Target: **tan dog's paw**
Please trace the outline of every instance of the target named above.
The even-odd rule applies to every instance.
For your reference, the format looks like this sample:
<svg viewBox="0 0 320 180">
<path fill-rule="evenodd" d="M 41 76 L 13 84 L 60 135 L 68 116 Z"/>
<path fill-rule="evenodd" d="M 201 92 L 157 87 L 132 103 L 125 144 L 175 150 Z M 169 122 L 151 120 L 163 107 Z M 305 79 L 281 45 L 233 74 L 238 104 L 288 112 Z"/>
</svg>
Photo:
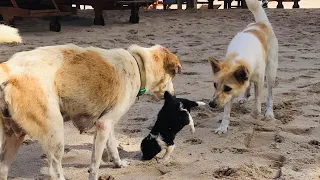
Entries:
<svg viewBox="0 0 320 180">
<path fill-rule="evenodd" d="M 252 117 L 256 119 L 258 119 L 261 114 L 261 112 L 255 111 L 254 110 L 251 114 Z"/>
<path fill-rule="evenodd" d="M 122 168 L 126 167 L 130 165 L 130 162 L 127 160 L 120 160 L 120 162 L 116 163 L 115 164 L 116 167 L 118 168 Z"/>
</svg>

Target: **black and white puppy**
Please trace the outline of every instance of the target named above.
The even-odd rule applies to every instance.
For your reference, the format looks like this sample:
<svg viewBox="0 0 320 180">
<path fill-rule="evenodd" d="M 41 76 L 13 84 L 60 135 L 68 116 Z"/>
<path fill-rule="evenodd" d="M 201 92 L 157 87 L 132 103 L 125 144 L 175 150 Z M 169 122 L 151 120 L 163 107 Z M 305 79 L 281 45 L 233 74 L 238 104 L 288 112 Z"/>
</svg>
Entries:
<svg viewBox="0 0 320 180">
<path fill-rule="evenodd" d="M 141 150 L 143 154 L 143 160 L 149 160 L 156 156 L 163 149 L 167 149 L 161 161 L 167 161 L 170 157 L 171 154 L 175 147 L 174 142 L 176 135 L 184 126 L 189 125 L 192 133 L 195 133 L 194 123 L 190 113 L 191 108 L 202 105 L 206 104 L 202 102 L 189 101 L 191 100 L 180 98 L 173 97 L 169 92 L 165 92 L 164 96 L 165 100 L 164 105 L 158 114 L 157 120 L 149 135 L 142 140 L 141 145 Z"/>
</svg>

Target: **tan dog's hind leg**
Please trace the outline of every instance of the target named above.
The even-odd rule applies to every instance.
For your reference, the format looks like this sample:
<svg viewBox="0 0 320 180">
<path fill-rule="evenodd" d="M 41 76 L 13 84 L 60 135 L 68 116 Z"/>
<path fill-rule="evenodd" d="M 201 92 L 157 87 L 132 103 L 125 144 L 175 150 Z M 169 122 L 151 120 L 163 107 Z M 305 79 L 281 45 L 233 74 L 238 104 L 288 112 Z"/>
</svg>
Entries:
<svg viewBox="0 0 320 180">
<path fill-rule="evenodd" d="M 18 137 L 13 133 L 10 135 L 8 135 L 4 134 L 2 144 L 0 158 L 1 162 L 0 163 L 0 179 L 2 180 L 6 180 L 8 175 L 9 168 L 11 165 L 13 161 L 14 156 L 18 150 L 23 141 L 25 136 L 22 136 Z"/>
<path fill-rule="evenodd" d="M 50 126 L 50 129 L 48 133 L 42 138 L 41 139 L 41 144 L 43 149 L 47 156 L 48 164 L 49 167 L 48 172 L 51 179 L 58 180 L 65 180 L 62 167 L 62 159 L 64 152 L 64 131 L 63 120 L 62 116 L 60 112 L 56 112 L 57 115 L 55 119 L 48 120 L 48 122 L 53 122 L 55 123 Z"/>
<path fill-rule="evenodd" d="M 112 124 L 110 120 L 108 121 L 102 118 L 101 117 L 96 124 L 96 130 L 94 135 L 94 139 L 92 152 L 91 159 L 91 164 L 88 172 L 90 173 L 89 176 L 89 180 L 97 180 L 98 178 L 98 172 L 100 165 L 102 157 L 103 151 L 109 138 Z"/>
</svg>

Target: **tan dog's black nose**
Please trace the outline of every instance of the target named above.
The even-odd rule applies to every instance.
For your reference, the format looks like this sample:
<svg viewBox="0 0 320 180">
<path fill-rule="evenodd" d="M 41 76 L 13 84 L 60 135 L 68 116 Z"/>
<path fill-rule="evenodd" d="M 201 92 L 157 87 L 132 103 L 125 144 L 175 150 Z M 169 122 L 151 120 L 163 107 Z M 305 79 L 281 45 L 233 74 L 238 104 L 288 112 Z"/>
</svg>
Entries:
<svg viewBox="0 0 320 180">
<path fill-rule="evenodd" d="M 215 100 L 211 101 L 210 100 L 209 105 L 210 107 L 215 108 L 217 107 L 217 104 Z"/>
</svg>

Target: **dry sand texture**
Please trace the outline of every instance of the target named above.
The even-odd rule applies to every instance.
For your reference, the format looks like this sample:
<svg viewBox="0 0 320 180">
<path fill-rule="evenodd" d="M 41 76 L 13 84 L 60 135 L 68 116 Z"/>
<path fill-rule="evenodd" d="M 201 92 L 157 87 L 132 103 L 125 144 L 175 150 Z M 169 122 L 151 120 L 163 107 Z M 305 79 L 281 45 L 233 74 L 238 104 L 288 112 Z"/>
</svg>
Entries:
<svg viewBox="0 0 320 180">
<path fill-rule="evenodd" d="M 140 156 L 139 148 L 140 142 L 149 132 L 156 119 L 157 112 L 161 107 L 163 102 L 155 102 L 146 96 L 142 96 L 116 127 L 119 143 L 121 147 L 120 154 L 122 158 L 129 158 L 132 162 L 130 166 L 122 169 L 114 169 L 111 163 L 102 164 L 100 169 L 101 175 L 115 179 L 128 180 L 146 180 L 165 179 L 169 180 L 204 179 L 255 179 L 259 180 L 276 178 L 301 180 L 314 179 L 319 179 L 320 172 L 318 168 L 320 160 L 319 152 L 320 142 L 319 116 L 320 112 L 320 34 L 319 26 L 320 22 L 318 9 L 304 9 L 290 10 L 268 9 L 267 13 L 278 37 L 280 45 L 278 75 L 275 90 L 275 115 L 278 120 L 274 122 L 264 122 L 252 118 L 250 114 L 253 104 L 252 98 L 243 105 L 235 104 L 232 111 L 231 124 L 228 134 L 221 136 L 214 134 L 213 130 L 219 126 L 219 121 L 222 117 L 222 111 L 204 107 L 196 109 L 192 112 L 196 125 L 196 133 L 191 135 L 186 127 L 176 138 L 176 148 L 169 163 L 165 164 L 159 164 L 155 161 L 143 162 L 139 160 Z M 62 22 L 62 32 L 58 33 L 48 31 L 48 21 L 37 19 L 16 22 L 25 41 L 24 45 L 0 46 L 1 58 L 4 61 L 16 52 L 42 46 L 70 43 L 74 43 L 83 46 L 95 46 L 108 49 L 122 47 L 135 43 L 146 46 L 150 46 L 156 43 L 164 45 L 179 55 L 183 66 L 183 74 L 178 76 L 175 80 L 175 85 L 178 96 L 208 102 L 212 95 L 212 73 L 207 60 L 207 56 L 223 57 L 226 47 L 233 36 L 253 20 L 253 15 L 248 10 L 234 9 L 230 10 L 166 11 L 142 11 L 140 24 L 127 24 L 130 11 L 105 11 L 106 27 L 91 26 L 93 15 L 91 10 L 83 12 L 77 17 L 66 17 Z M 64 171 L 67 178 L 73 180 L 87 179 L 92 142 L 92 137 L 88 135 L 80 135 L 71 124 L 66 124 L 66 151 L 63 160 Z M 27 140 L 20 150 L 10 171 L 10 179 L 40 179 L 44 177 L 41 173 L 47 165 L 39 144 L 31 140 Z"/>
</svg>

